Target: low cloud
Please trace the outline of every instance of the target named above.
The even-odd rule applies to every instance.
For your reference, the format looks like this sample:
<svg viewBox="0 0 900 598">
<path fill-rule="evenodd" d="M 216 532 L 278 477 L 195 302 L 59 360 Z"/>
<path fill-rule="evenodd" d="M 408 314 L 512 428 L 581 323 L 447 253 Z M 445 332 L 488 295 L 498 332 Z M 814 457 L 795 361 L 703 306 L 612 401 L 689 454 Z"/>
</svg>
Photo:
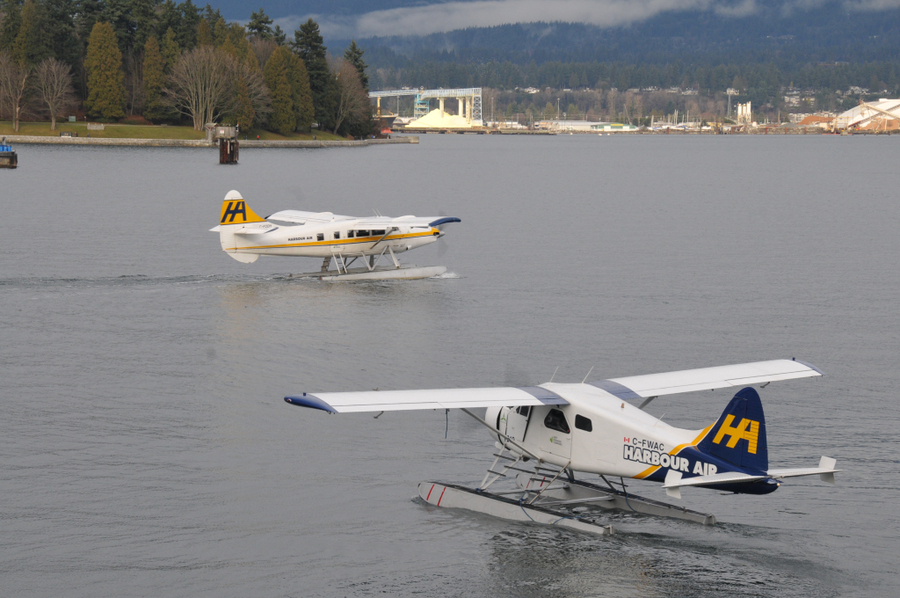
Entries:
<svg viewBox="0 0 900 598">
<path fill-rule="evenodd" d="M 754 0 L 741 0 L 737 2 L 717 2 L 709 0 L 479 0 L 470 2 L 456 1 L 409 8 L 380 10 L 349 17 L 323 14 L 285 17 L 274 21 L 287 31 L 293 31 L 310 17 L 318 23 L 324 36 L 340 38 L 403 35 L 424 35 L 472 27 L 484 27 L 515 23 L 563 21 L 607 26 L 620 26 L 644 20 L 663 12 L 711 9 L 715 3 L 727 10 L 752 4 Z"/>
<path fill-rule="evenodd" d="M 352 16 L 317 14 L 284 17 L 274 21 L 286 31 L 293 31 L 309 18 L 315 19 L 325 37 L 341 39 L 399 35 L 423 35 L 473 27 L 486 27 L 513 23 L 546 22 L 556 21 L 591 24 L 603 27 L 621 26 L 642 21 L 666 12 L 699 11 L 709 10 L 726 17 L 746 17 L 759 11 L 756 0 L 477 0 L 473 1 L 454 1 L 407 8 L 380 10 Z M 841 7 L 853 11 L 873 11 L 900 8 L 900 0 L 841 0 Z M 833 2 L 833 0 L 786 0 L 782 10 L 806 10 Z"/>
</svg>

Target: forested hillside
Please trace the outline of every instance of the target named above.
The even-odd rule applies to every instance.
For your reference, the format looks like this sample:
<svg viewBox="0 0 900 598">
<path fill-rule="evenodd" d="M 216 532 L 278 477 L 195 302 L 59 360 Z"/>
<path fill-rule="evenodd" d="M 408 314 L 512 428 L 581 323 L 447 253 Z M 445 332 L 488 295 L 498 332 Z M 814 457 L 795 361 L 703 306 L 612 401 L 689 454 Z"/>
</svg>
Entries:
<svg viewBox="0 0 900 598">
<path fill-rule="evenodd" d="M 563 106 L 574 105 L 582 115 L 587 111 L 620 113 L 605 100 L 577 102 L 591 90 L 595 97 L 606 98 L 609 92 L 644 91 L 644 97 L 656 90 L 677 89 L 721 102 L 728 87 L 740 93 L 733 101 L 752 101 L 754 106 L 774 114 L 780 110 L 801 109 L 837 110 L 857 103 L 861 97 L 900 96 L 900 9 L 850 12 L 838 2 L 817 3 L 813 10 L 799 10 L 786 14 L 783 2 L 758 2 L 759 12 L 747 17 L 726 17 L 707 11 L 666 13 L 639 24 L 610 28 L 568 23 L 532 23 L 468 29 L 419 37 L 370 38 L 358 41 L 366 47 L 373 88 L 418 87 L 485 87 L 495 89 L 504 109 L 513 96 L 536 107 L 535 112 L 545 111 L 545 97 L 536 102 L 527 97 L 509 93 L 517 88 L 562 90 L 544 95 L 552 103 L 562 95 Z M 691 99 L 671 98 L 662 103 L 683 110 Z M 784 95 L 794 89 L 802 105 L 788 106 Z"/>
<path fill-rule="evenodd" d="M 226 22 L 219 11 L 207 5 L 202 10 L 187 0 L 177 4 L 172 0 L 0 0 L 0 118 L 11 120 L 16 131 L 22 119 L 55 118 L 77 114 L 95 120 L 164 123 L 190 122 L 199 131 L 209 122 L 237 124 L 244 129 L 264 128 L 281 134 L 308 131 L 314 126 L 340 135 L 367 136 L 373 126 L 363 51 L 352 43 L 336 58 L 329 55 L 317 25 L 311 18 L 288 37 L 260 8 L 246 26 Z"/>
</svg>

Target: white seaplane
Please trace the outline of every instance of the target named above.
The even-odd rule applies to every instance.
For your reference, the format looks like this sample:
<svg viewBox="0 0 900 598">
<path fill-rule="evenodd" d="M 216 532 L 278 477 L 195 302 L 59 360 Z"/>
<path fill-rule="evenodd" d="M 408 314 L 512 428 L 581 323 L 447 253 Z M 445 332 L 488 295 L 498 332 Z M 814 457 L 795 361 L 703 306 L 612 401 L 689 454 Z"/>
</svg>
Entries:
<svg viewBox="0 0 900 598">
<path fill-rule="evenodd" d="M 462 221 L 454 217 L 419 217 L 408 215 L 395 218 L 381 216 L 359 217 L 336 215 L 330 212 L 311 212 L 295 210 L 283 210 L 262 218 L 252 211 L 238 191 L 232 190 L 223 199 L 219 225 L 209 230 L 219 233 L 223 250 L 236 260 L 245 263 L 253 263 L 262 255 L 325 258 L 320 272 L 300 275 L 333 280 L 413 279 L 434 277 L 444 273 L 447 268 L 440 266 L 418 267 L 400 265 L 395 255 L 435 242 L 444 235 L 443 226 Z M 389 256 L 392 265 L 378 266 L 379 259 Z M 357 259 L 361 259 L 365 267 L 350 268 Z M 329 269 L 333 260 L 335 269 Z"/>
<path fill-rule="evenodd" d="M 554 524 L 599 534 L 613 533 L 611 526 L 600 524 L 593 515 L 603 509 L 617 509 L 715 524 L 715 516 L 629 493 L 625 478 L 660 482 L 670 497 L 680 499 L 683 487 L 702 487 L 731 493 L 766 494 L 777 490 L 785 478 L 819 475 L 823 481 L 834 483 L 835 459 L 823 456 L 815 468 L 769 468 L 765 422 L 761 402 L 754 386 L 766 387 L 770 382 L 823 375 L 817 368 L 796 360 L 784 359 L 579 383 L 549 383 L 528 387 L 308 393 L 284 397 L 289 404 L 338 413 L 460 408 L 488 428 L 497 440 L 495 458 L 477 489 L 444 482 L 420 482 L 417 492 L 424 501 L 436 506 L 468 509 L 512 520 Z M 651 400 L 662 395 L 741 387 L 716 421 L 699 430 L 677 429 L 643 410 Z M 488 492 L 493 483 L 504 478 L 517 484 L 512 491 Z M 576 478 L 576 473 L 600 475 L 597 484 Z M 470 408 L 487 407 L 484 419 L 471 412 Z"/>
</svg>

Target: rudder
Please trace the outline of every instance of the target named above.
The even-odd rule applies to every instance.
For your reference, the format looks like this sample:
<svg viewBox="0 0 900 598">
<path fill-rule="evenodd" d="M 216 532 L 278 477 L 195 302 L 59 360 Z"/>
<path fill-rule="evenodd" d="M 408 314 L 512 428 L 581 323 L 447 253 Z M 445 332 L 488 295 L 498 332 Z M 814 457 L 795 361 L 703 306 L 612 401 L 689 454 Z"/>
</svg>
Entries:
<svg viewBox="0 0 900 598">
<path fill-rule="evenodd" d="M 739 391 L 730 402 L 711 430 L 697 446 L 698 450 L 723 460 L 736 466 L 764 471 L 768 470 L 767 446 L 764 414 L 758 393 L 750 386 Z"/>
<path fill-rule="evenodd" d="M 220 226 L 225 225 L 234 225 L 261 222 L 266 221 L 248 207 L 244 199 L 238 191 L 233 190 L 227 193 L 222 204 L 220 219 Z"/>
</svg>

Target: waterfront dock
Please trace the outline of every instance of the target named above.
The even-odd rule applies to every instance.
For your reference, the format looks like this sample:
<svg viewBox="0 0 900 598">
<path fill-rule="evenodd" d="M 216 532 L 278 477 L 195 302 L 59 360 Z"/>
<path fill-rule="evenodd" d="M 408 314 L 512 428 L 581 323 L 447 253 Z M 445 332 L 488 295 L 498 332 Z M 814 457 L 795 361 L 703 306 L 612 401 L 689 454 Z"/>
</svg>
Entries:
<svg viewBox="0 0 900 598">
<path fill-rule="evenodd" d="M 181 147 L 216 148 L 218 143 L 206 139 L 194 140 L 172 139 L 114 138 L 101 138 L 93 137 L 8 135 L 7 139 L 10 143 L 27 144 L 110 146 L 165 147 Z M 374 145 L 419 144 L 419 136 L 401 135 L 385 139 L 343 140 L 259 140 L 255 139 L 239 140 L 241 149 L 254 148 L 318 148 L 341 147 L 361 147 Z"/>
</svg>

